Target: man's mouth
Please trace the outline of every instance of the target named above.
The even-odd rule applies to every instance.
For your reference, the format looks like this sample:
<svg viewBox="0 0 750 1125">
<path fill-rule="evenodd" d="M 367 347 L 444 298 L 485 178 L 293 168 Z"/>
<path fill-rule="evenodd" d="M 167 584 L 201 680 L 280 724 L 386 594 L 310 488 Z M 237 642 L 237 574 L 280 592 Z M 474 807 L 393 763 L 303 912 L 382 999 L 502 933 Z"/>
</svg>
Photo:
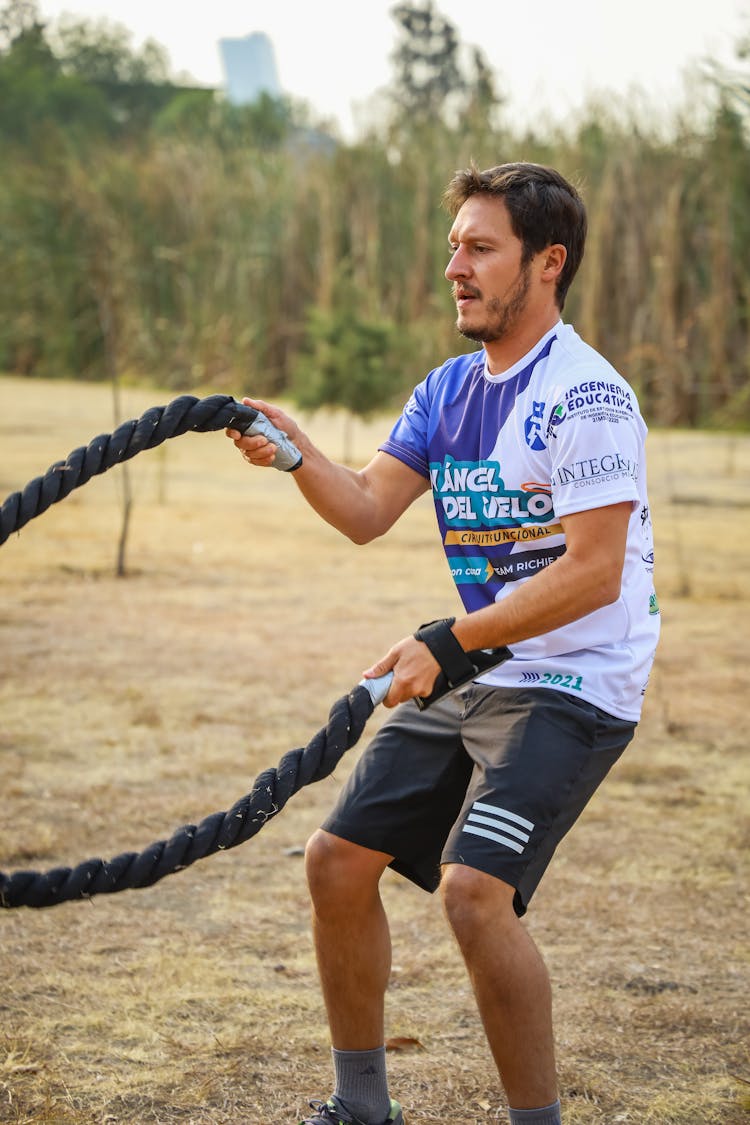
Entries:
<svg viewBox="0 0 750 1125">
<path fill-rule="evenodd" d="M 470 302 L 480 297 L 480 292 L 473 288 L 463 286 L 454 288 L 454 299 L 458 308 L 466 308 Z"/>
</svg>

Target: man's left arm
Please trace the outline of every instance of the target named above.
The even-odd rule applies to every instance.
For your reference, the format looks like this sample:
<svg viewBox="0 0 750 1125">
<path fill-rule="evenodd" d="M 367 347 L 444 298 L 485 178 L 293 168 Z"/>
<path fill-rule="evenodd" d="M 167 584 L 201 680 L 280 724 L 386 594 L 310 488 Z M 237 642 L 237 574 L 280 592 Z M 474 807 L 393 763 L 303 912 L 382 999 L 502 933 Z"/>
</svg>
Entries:
<svg viewBox="0 0 750 1125">
<path fill-rule="evenodd" d="M 628 526 L 633 509 L 632 501 L 624 502 L 571 514 L 559 518 L 566 536 L 566 551 L 550 565 L 520 585 L 506 598 L 456 620 L 451 629 L 465 651 L 513 644 L 560 628 L 617 600 L 620 595 Z M 385 701 L 388 707 L 418 695 L 426 696 L 431 692 L 439 667 L 426 645 L 411 636 L 400 641 L 383 658 L 364 673 L 366 677 L 379 676 L 393 670 L 394 679 Z"/>
</svg>

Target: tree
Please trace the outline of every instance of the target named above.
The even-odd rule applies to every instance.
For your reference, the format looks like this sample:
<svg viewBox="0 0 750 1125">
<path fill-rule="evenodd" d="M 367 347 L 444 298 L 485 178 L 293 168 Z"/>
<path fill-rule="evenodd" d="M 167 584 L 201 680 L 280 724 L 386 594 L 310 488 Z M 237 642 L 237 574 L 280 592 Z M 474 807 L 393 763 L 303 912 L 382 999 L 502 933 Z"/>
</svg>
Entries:
<svg viewBox="0 0 750 1125">
<path fill-rule="evenodd" d="M 51 147 L 60 147 L 60 142 L 67 139 L 100 141 L 103 135 L 143 132 L 179 89 L 168 81 L 168 58 L 163 48 L 150 39 L 138 50 L 132 49 L 130 31 L 116 23 L 86 21 L 68 16 L 49 26 L 41 21 L 36 0 L 10 0 L 0 11 L 0 137 L 33 149 L 37 157 L 49 137 Z"/>
<path fill-rule="evenodd" d="M 38 20 L 34 4 L 13 0 L 0 13 L 0 138 L 34 148 L 37 153 L 46 136 L 52 132 L 56 138 L 62 128 L 70 133 L 82 129 L 98 134 L 109 126 L 109 113 L 102 94 L 74 76 L 65 74 L 48 41 L 44 24 Z"/>
<path fill-rule="evenodd" d="M 37 0 L 9 0 L 0 10 L 0 52 L 6 51 L 19 37 L 35 28 L 42 29 L 41 17 Z"/>
<path fill-rule="evenodd" d="M 63 71 L 91 84 L 160 85 L 169 82 L 168 56 L 164 48 L 153 40 L 147 40 L 138 51 L 131 46 L 132 33 L 122 25 L 104 20 L 90 21 L 67 15 L 60 18 L 49 35 L 54 53 Z"/>
<path fill-rule="evenodd" d="M 718 89 L 721 103 L 733 108 L 747 121 L 750 105 L 750 30 L 749 30 L 734 44 L 735 66 L 726 66 L 714 60 L 708 60 L 707 67 L 709 81 Z"/>
<path fill-rule="evenodd" d="M 392 56 L 395 73 L 395 85 L 403 110 L 423 121 L 442 119 L 447 103 L 465 90 L 465 82 L 458 60 L 459 42 L 455 27 L 436 11 L 431 0 L 422 1 L 398 3 L 392 10 L 393 17 L 400 26 L 402 34 Z"/>
<path fill-rule="evenodd" d="M 490 118 L 499 102 L 491 70 L 479 48 L 466 48 L 461 44 L 455 26 L 437 11 L 432 0 L 404 0 L 392 8 L 391 13 L 401 30 L 393 55 L 395 103 L 400 116 L 418 125 L 457 123 L 470 111 L 478 108 Z"/>
<path fill-rule="evenodd" d="M 390 404 L 396 391 L 402 387 L 401 364 L 403 349 L 393 322 L 364 316 L 356 290 L 349 284 L 342 298 L 330 312 L 313 308 L 308 319 L 308 351 L 294 372 L 292 388 L 295 399 L 301 407 L 315 410 L 327 406 L 343 408 L 347 412 L 344 436 L 344 462 L 352 462 L 351 421 L 353 416 L 366 417 Z"/>
</svg>

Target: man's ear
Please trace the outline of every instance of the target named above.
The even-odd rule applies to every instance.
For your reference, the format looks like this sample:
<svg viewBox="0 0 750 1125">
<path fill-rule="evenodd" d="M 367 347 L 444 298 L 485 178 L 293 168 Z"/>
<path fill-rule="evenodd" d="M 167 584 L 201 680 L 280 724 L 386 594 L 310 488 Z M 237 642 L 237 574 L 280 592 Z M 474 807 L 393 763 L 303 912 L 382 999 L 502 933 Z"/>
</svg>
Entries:
<svg viewBox="0 0 750 1125">
<path fill-rule="evenodd" d="M 556 281 L 560 274 L 567 258 L 567 249 L 561 244 L 552 244 L 543 251 L 542 268 L 542 279 L 549 281 Z"/>
</svg>

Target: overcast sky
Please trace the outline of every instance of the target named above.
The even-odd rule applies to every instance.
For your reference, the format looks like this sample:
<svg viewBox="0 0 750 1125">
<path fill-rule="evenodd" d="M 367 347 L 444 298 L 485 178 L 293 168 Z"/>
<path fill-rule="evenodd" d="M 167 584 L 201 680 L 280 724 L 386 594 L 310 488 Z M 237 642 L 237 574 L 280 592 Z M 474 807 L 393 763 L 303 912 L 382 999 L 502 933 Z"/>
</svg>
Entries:
<svg viewBox="0 0 750 1125">
<path fill-rule="evenodd" d="M 495 71 L 514 118 L 525 121 L 552 112 L 559 120 L 582 105 L 592 93 L 607 92 L 623 98 L 639 88 L 649 103 L 660 107 L 684 102 L 686 74 L 706 57 L 729 63 L 736 41 L 750 29 L 750 0 L 565 0 L 537 0 L 532 4 L 509 0 L 437 0 L 436 7 L 457 28 L 462 43 L 479 46 Z M 215 0 L 199 5 L 186 5 L 183 0 L 40 0 L 43 17 L 54 19 L 64 12 L 91 19 L 103 17 L 130 29 L 135 47 L 150 37 L 167 49 L 173 73 L 189 75 L 200 84 L 222 85 L 223 76 L 217 41 L 224 37 L 241 37 L 257 31 L 266 32 L 273 42 L 281 85 L 286 93 L 308 101 L 320 115 L 337 119 L 345 135 L 350 135 L 359 105 L 391 79 L 390 55 L 397 34 L 390 0 Z"/>
</svg>

